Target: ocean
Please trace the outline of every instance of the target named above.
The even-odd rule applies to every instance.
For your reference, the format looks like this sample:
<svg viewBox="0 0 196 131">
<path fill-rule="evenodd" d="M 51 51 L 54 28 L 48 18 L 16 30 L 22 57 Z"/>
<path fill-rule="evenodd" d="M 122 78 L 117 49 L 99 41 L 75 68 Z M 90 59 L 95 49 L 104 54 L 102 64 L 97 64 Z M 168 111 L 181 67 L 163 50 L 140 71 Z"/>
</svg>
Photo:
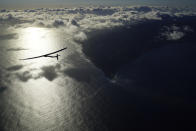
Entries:
<svg viewBox="0 0 196 131">
<path fill-rule="evenodd" d="M 186 121 L 195 119 L 195 111 L 196 107 L 195 98 L 195 92 L 196 64 L 195 60 L 196 40 L 195 34 L 196 26 L 196 17 L 194 13 L 186 10 L 169 9 L 165 7 L 148 7 L 85 7 L 69 9 L 45 9 L 23 10 L 2 10 L 0 14 L 0 126 L 0 130 L 5 131 L 15 130 L 20 131 L 48 130 L 69 131 L 101 131 L 140 130 L 149 129 L 154 130 L 177 129 L 187 128 L 192 129 L 195 127 L 191 123 L 185 124 Z M 58 52 L 59 56 L 59 61 L 55 58 L 43 57 L 35 59 L 25 60 L 19 60 L 22 59 L 42 55 L 59 50 L 66 47 L 68 48 L 64 51 Z"/>
</svg>

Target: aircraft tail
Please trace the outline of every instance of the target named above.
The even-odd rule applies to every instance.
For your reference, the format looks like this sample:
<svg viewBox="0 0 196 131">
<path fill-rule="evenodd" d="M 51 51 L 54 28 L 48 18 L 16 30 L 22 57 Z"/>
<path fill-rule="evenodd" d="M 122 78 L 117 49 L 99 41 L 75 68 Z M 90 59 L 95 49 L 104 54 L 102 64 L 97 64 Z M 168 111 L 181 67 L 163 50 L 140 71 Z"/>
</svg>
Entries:
<svg viewBox="0 0 196 131">
<path fill-rule="evenodd" d="M 56 57 L 58 61 L 58 56 L 61 56 L 57 54 Z"/>
</svg>

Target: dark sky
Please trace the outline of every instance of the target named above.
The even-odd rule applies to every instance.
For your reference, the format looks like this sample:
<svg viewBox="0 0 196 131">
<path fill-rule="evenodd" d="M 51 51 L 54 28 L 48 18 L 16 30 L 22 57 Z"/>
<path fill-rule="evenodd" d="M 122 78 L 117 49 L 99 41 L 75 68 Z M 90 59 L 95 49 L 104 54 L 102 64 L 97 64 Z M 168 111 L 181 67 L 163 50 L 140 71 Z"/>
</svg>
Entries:
<svg viewBox="0 0 196 131">
<path fill-rule="evenodd" d="M 196 6 L 196 0 L 0 0 L 0 6 L 1 8 L 14 7 L 31 7 L 48 6 L 58 6 L 56 7 L 63 6 L 71 6 L 88 5 L 161 5 L 178 6 Z"/>
</svg>

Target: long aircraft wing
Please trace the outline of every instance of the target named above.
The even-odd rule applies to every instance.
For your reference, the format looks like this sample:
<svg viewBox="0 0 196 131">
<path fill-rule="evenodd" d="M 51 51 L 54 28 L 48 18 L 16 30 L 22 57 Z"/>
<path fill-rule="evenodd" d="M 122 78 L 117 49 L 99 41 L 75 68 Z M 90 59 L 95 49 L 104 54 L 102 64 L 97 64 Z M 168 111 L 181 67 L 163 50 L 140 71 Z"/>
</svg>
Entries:
<svg viewBox="0 0 196 131">
<path fill-rule="evenodd" d="M 66 49 L 68 48 L 66 47 L 64 48 L 54 52 L 43 55 L 39 56 L 33 57 L 22 59 L 19 60 L 26 60 L 38 58 L 42 57 L 46 57 L 53 54 L 57 53 Z"/>
</svg>

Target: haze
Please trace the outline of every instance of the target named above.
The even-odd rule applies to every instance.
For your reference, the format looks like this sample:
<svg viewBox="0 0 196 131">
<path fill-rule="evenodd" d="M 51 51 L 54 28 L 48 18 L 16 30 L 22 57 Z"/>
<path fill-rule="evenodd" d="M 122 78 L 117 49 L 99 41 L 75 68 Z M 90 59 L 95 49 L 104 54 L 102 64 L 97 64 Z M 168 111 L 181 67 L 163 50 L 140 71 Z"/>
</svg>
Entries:
<svg viewBox="0 0 196 131">
<path fill-rule="evenodd" d="M 32 8 L 41 7 L 63 7 L 76 6 L 80 6 L 97 5 L 147 5 L 170 6 L 186 6 L 195 7 L 196 5 L 196 1 L 194 0 L 155 0 L 13 0 L 1 0 L 0 3 L 0 8 L 27 8 L 34 7 Z"/>
</svg>

